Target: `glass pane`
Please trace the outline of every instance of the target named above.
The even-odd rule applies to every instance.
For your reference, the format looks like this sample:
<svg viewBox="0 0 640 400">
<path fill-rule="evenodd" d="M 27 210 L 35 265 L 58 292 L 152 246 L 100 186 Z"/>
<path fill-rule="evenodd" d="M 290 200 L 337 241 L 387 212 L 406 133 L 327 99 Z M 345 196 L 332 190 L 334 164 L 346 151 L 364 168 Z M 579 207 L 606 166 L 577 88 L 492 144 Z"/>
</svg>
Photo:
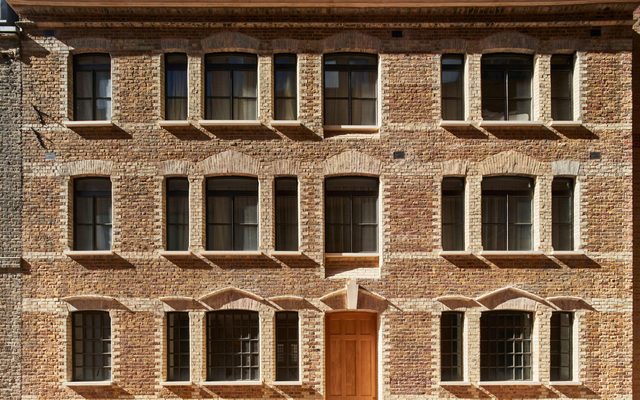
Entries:
<svg viewBox="0 0 640 400">
<path fill-rule="evenodd" d="M 258 227 L 254 225 L 244 225 L 240 226 L 235 226 L 235 239 L 234 250 L 257 250 L 258 246 Z"/>
<path fill-rule="evenodd" d="M 111 120 L 111 100 L 101 99 L 96 100 L 96 104 L 95 119 L 98 120 Z"/>
<path fill-rule="evenodd" d="M 509 120 L 522 121 L 526 121 L 531 120 L 531 100 L 509 100 Z"/>
<path fill-rule="evenodd" d="M 551 86 L 551 97 L 572 98 L 572 85 L 573 75 L 571 70 L 566 70 L 552 69 Z"/>
<path fill-rule="evenodd" d="M 348 100 L 341 100 L 325 99 L 325 124 L 330 125 L 349 125 L 348 104 Z"/>
<path fill-rule="evenodd" d="M 502 224 L 483 224 L 482 229 L 482 244 L 484 250 L 507 250 L 507 246 L 506 225 Z"/>
<path fill-rule="evenodd" d="M 504 72 L 500 70 L 490 70 L 482 69 L 482 75 L 481 88 L 483 101 L 490 98 L 505 98 L 505 79 Z"/>
<path fill-rule="evenodd" d="M 509 83 L 509 98 L 531 98 L 531 79 L 532 75 L 531 71 L 509 71 L 508 81 Z"/>
<path fill-rule="evenodd" d="M 482 103 L 482 118 L 488 120 L 505 120 L 505 101 L 502 99 L 485 99 L 483 96 Z"/>
<path fill-rule="evenodd" d="M 354 196 L 353 201 L 353 213 L 354 223 L 358 224 L 363 223 L 377 224 L 377 197 Z"/>
<path fill-rule="evenodd" d="M 81 197 L 77 196 L 74 200 L 75 201 L 75 205 L 74 209 L 75 213 L 74 217 L 76 223 L 83 224 L 92 224 L 94 212 L 93 207 L 93 197 Z"/>
<path fill-rule="evenodd" d="M 230 224 L 232 221 L 232 201 L 231 197 L 227 196 L 216 196 L 208 195 L 207 200 L 208 207 L 207 208 L 207 219 L 209 223 L 223 223 Z"/>
<path fill-rule="evenodd" d="M 232 93 L 231 90 L 231 71 L 207 71 L 206 75 L 207 79 L 206 88 L 206 96 L 215 96 L 230 97 Z"/>
<path fill-rule="evenodd" d="M 349 85 L 349 76 L 348 72 L 344 71 L 325 71 L 324 78 L 324 93 L 325 97 L 348 97 Z"/>
<path fill-rule="evenodd" d="M 529 224 L 532 222 L 531 217 L 532 213 L 532 209 L 531 198 L 526 196 L 510 196 L 509 201 L 509 219 L 511 223 L 522 224 L 524 223 Z"/>
<path fill-rule="evenodd" d="M 462 70 L 443 70 L 442 73 L 442 97 L 458 97 L 462 96 Z"/>
<path fill-rule="evenodd" d="M 376 100 L 357 100 L 353 99 L 352 102 L 352 118 L 351 125 L 376 125 Z"/>
<path fill-rule="evenodd" d="M 297 105 L 295 99 L 275 99 L 275 120 L 295 120 L 297 117 Z"/>
<path fill-rule="evenodd" d="M 500 223 L 504 224 L 507 220 L 507 200 L 506 196 L 499 196 L 483 195 L 482 202 L 482 206 L 483 210 L 482 215 L 482 219 L 483 223 Z"/>
<path fill-rule="evenodd" d="M 509 250 L 523 251 L 532 249 L 532 244 L 531 225 L 516 225 L 510 224 L 508 233 L 509 239 Z"/>
<path fill-rule="evenodd" d="M 220 120 L 232 120 L 231 109 L 231 98 L 225 98 L 223 99 L 207 99 L 207 107 L 206 111 L 207 119 Z"/>
<path fill-rule="evenodd" d="M 74 119 L 82 121 L 89 120 L 93 120 L 93 101 L 90 99 L 86 100 L 76 100 L 75 107 L 76 105 Z"/>
<path fill-rule="evenodd" d="M 568 224 L 553 224 L 553 230 L 552 237 L 553 243 L 552 243 L 554 250 L 573 250 L 573 229 L 572 225 Z"/>
<path fill-rule="evenodd" d="M 257 97 L 257 71 L 234 71 L 233 82 L 233 95 L 236 97 Z"/>
<path fill-rule="evenodd" d="M 325 188 L 327 192 L 375 192 L 377 198 L 378 186 L 378 179 L 374 178 L 355 176 L 346 176 L 344 177 L 327 178 L 325 182 Z"/>
<path fill-rule="evenodd" d="M 89 98 L 93 97 L 93 71 L 76 71 L 75 76 L 76 76 L 75 83 L 75 90 L 77 98 Z"/>
<path fill-rule="evenodd" d="M 234 120 L 253 120 L 257 119 L 257 99 L 234 99 Z"/>
<path fill-rule="evenodd" d="M 95 71 L 96 79 L 97 92 L 96 97 L 111 98 L 111 79 L 109 71 Z"/>
<path fill-rule="evenodd" d="M 258 200 L 257 196 L 235 196 L 235 222 L 241 224 L 257 224 L 257 212 Z"/>
<path fill-rule="evenodd" d="M 165 105 L 165 109 L 166 119 L 171 120 L 187 120 L 187 107 L 188 107 L 186 98 L 176 98 L 174 99 L 167 99 Z"/>
<path fill-rule="evenodd" d="M 296 97 L 296 70 L 277 70 L 275 73 L 275 97 Z"/>
<path fill-rule="evenodd" d="M 207 250 L 232 250 L 232 225 L 214 225 L 212 226 L 208 226 L 207 231 Z"/>
<path fill-rule="evenodd" d="M 74 228 L 75 232 L 74 249 L 77 250 L 94 250 L 93 240 L 94 238 L 93 229 L 93 225 L 76 225 Z"/>
<path fill-rule="evenodd" d="M 560 121 L 569 121 L 573 120 L 573 104 L 571 99 L 552 99 L 552 119 Z"/>
<path fill-rule="evenodd" d="M 377 96 L 377 84 L 377 71 L 353 71 L 351 74 L 351 85 L 352 91 L 351 95 L 355 98 L 370 98 L 375 99 Z"/>
<path fill-rule="evenodd" d="M 96 225 L 96 246 L 95 250 L 111 250 L 111 225 Z"/>
<path fill-rule="evenodd" d="M 353 229 L 354 229 L 353 247 L 351 251 L 354 252 L 377 252 L 377 242 L 378 232 L 377 225 L 372 226 L 368 225 L 361 226 L 356 225 Z"/>
<path fill-rule="evenodd" d="M 185 70 L 166 70 L 166 86 L 165 90 L 167 96 L 172 97 L 186 97 L 188 93 L 187 72 L 185 68 Z"/>
<path fill-rule="evenodd" d="M 95 197 L 95 210 L 96 214 L 95 217 L 96 223 L 101 224 L 109 224 L 113 221 L 111 219 L 112 211 L 112 201 L 111 197 Z"/>
<path fill-rule="evenodd" d="M 455 99 L 442 99 L 442 118 L 445 120 L 464 120 L 464 111 L 462 98 L 457 98 Z"/>
</svg>

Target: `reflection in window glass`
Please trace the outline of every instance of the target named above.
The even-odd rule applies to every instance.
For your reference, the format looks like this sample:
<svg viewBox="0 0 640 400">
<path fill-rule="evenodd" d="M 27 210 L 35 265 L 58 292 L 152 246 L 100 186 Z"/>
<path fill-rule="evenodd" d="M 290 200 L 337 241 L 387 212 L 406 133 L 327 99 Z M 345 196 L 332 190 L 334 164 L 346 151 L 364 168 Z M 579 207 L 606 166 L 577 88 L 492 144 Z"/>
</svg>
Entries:
<svg viewBox="0 0 640 400">
<path fill-rule="evenodd" d="M 566 121 L 574 120 L 573 113 L 573 83 L 574 55 L 553 55 L 551 58 L 551 98 L 552 102 L 551 106 L 552 116 L 553 120 Z"/>
<path fill-rule="evenodd" d="M 296 56 L 292 54 L 281 54 L 274 57 L 274 71 L 275 91 L 274 95 L 275 117 L 276 120 L 295 120 L 297 117 L 297 65 Z"/>
<path fill-rule="evenodd" d="M 205 74 L 205 111 L 206 119 L 217 120 L 257 120 L 257 57 L 251 54 L 220 53 L 206 55 Z"/>
<path fill-rule="evenodd" d="M 188 92 L 187 69 L 187 54 L 177 53 L 165 55 L 165 119 L 170 120 L 187 120 L 187 100 Z"/>
<path fill-rule="evenodd" d="M 532 96 L 533 57 L 529 55 L 515 54 L 503 54 L 483 54 L 481 65 L 482 107 L 482 115 L 484 120 L 499 120 L 526 121 L 531 120 Z"/>
<path fill-rule="evenodd" d="M 80 54 L 74 56 L 74 118 L 79 121 L 90 120 L 111 120 L 111 60 L 109 54 Z"/>
<path fill-rule="evenodd" d="M 442 55 L 441 68 L 442 120 L 464 120 L 464 55 Z"/>
</svg>

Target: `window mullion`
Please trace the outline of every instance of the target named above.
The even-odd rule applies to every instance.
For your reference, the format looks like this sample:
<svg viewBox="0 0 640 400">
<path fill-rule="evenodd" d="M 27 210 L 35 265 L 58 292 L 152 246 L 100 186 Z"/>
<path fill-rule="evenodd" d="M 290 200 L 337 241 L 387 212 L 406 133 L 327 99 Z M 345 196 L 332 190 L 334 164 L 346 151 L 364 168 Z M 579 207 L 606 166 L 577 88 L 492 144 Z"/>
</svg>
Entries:
<svg viewBox="0 0 640 400">
<path fill-rule="evenodd" d="M 505 102 L 504 117 L 505 121 L 509 121 L 509 70 L 508 68 L 503 71 L 503 73 L 505 84 Z"/>
<path fill-rule="evenodd" d="M 353 124 L 352 117 L 352 87 L 351 70 L 350 67 L 347 71 L 348 79 L 348 124 L 351 125 Z"/>
<path fill-rule="evenodd" d="M 509 204 L 510 206 L 510 197 L 509 193 L 507 193 L 506 198 L 506 216 L 505 214 L 506 227 L 505 232 L 506 230 L 506 241 L 505 246 L 507 250 L 510 250 L 509 241 L 510 220 L 509 215 L 510 209 Z"/>
<path fill-rule="evenodd" d="M 231 246 L 231 250 L 236 250 L 235 245 L 235 195 L 231 194 L 231 230 L 230 234 Z"/>
</svg>

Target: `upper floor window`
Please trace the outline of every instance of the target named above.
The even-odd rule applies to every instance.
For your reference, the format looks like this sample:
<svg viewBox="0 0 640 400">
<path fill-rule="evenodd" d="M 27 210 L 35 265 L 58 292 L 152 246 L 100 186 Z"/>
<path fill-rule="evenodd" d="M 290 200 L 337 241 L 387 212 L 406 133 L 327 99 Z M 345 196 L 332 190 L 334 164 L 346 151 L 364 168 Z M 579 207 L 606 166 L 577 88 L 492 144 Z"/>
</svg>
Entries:
<svg viewBox="0 0 640 400">
<path fill-rule="evenodd" d="M 276 229 L 276 250 L 285 251 L 294 251 L 298 249 L 298 194 L 297 179 L 292 177 L 284 177 L 275 179 L 275 203 L 276 211 L 275 215 Z"/>
<path fill-rule="evenodd" d="M 299 381 L 299 320 L 297 312 L 287 311 L 281 311 L 276 313 L 276 381 L 284 382 L 285 381 Z"/>
<path fill-rule="evenodd" d="M 206 101 L 205 108 L 206 119 L 215 120 L 257 120 L 257 56 L 252 54 L 234 53 L 219 53 L 206 55 L 205 72 Z"/>
<path fill-rule="evenodd" d="M 74 196 L 73 200 L 74 208 L 74 250 L 110 250 L 112 242 L 112 203 L 111 182 L 109 178 L 97 177 L 81 178 L 74 179 Z"/>
<path fill-rule="evenodd" d="M 558 177 L 553 179 L 552 186 L 552 243 L 554 250 L 574 250 L 574 180 L 571 178 L 564 178 Z"/>
<path fill-rule="evenodd" d="M 207 250 L 257 250 L 258 246 L 258 182 L 256 178 L 242 177 L 214 177 L 207 180 Z"/>
<path fill-rule="evenodd" d="M 79 121 L 90 120 L 111 120 L 111 60 L 109 54 L 79 54 L 74 56 L 74 119 Z"/>
<path fill-rule="evenodd" d="M 187 120 L 188 98 L 188 89 L 187 56 L 183 53 L 173 53 L 165 55 L 165 120 Z"/>
<path fill-rule="evenodd" d="M 325 251 L 329 253 L 377 252 L 378 248 L 378 179 L 369 177 L 335 177 L 326 179 L 325 186 Z"/>
<path fill-rule="evenodd" d="M 190 377 L 190 339 L 189 316 L 189 312 L 169 312 L 167 315 L 167 338 L 166 342 L 167 346 L 167 381 L 189 381 Z"/>
<path fill-rule="evenodd" d="M 324 125 L 377 125 L 377 92 L 378 60 L 376 55 L 364 54 L 338 53 L 324 55 Z"/>
<path fill-rule="evenodd" d="M 0 25 L 13 25 L 18 20 L 17 16 L 14 12 L 9 5 L 6 0 L 0 0 Z"/>
<path fill-rule="evenodd" d="M 570 312 L 553 312 L 551 317 L 550 358 L 550 365 L 551 369 L 550 374 L 551 381 L 571 381 L 573 378 L 573 329 L 574 315 Z"/>
<path fill-rule="evenodd" d="M 533 323 L 531 313 L 512 311 L 491 311 L 482 313 L 480 321 L 481 328 L 480 337 L 480 381 L 523 381 L 532 379 L 532 345 L 531 340 Z"/>
<path fill-rule="evenodd" d="M 274 108 L 275 106 L 274 116 L 276 120 L 297 120 L 297 60 L 295 54 L 279 54 L 274 56 L 274 85 L 275 89 L 274 98 Z"/>
<path fill-rule="evenodd" d="M 465 120 L 464 99 L 464 55 L 455 55 L 443 55 L 441 62 L 441 96 L 442 120 Z"/>
<path fill-rule="evenodd" d="M 504 176 L 502 177 L 488 177 L 483 179 L 482 184 L 482 244 L 484 250 L 532 250 L 532 209 L 534 184 L 533 179 L 526 177 Z"/>
<path fill-rule="evenodd" d="M 104 311 L 79 311 L 71 313 L 72 321 L 72 381 L 109 381 L 111 378 L 111 320 L 108 312 Z"/>
<path fill-rule="evenodd" d="M 229 310 L 215 311 L 207 313 L 206 336 L 206 371 L 207 381 L 255 381 L 259 380 L 260 356 L 259 325 L 259 316 L 257 311 Z"/>
<path fill-rule="evenodd" d="M 563 121 L 561 120 L 569 121 L 574 119 L 573 105 L 573 84 L 574 62 L 575 57 L 572 55 L 553 55 L 551 58 L 551 105 L 552 119 Z"/>
<path fill-rule="evenodd" d="M 532 119 L 532 93 L 533 59 L 532 55 L 514 54 L 486 54 L 482 56 L 481 69 L 482 115 L 484 120 L 498 120 L 527 121 Z"/>
<path fill-rule="evenodd" d="M 187 178 L 179 177 L 166 179 L 166 250 L 188 250 L 189 242 L 189 183 Z"/>
<path fill-rule="evenodd" d="M 440 336 L 441 368 L 441 381 L 463 381 L 463 322 L 464 314 L 461 312 L 443 312 L 441 316 Z"/>
<path fill-rule="evenodd" d="M 446 251 L 465 250 L 464 235 L 464 224 L 465 182 L 464 178 L 456 177 L 445 177 L 442 182 L 442 213 L 441 217 L 442 223 L 442 248 Z"/>
</svg>

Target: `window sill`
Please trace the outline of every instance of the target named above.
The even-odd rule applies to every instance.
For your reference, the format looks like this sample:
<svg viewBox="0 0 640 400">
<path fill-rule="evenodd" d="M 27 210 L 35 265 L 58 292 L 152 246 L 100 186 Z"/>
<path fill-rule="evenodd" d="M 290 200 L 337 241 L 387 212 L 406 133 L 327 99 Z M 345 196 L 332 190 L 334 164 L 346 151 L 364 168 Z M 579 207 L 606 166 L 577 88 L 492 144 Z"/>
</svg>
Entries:
<svg viewBox="0 0 640 400">
<path fill-rule="evenodd" d="M 582 122 L 580 121 L 552 121 L 550 124 L 551 127 L 570 128 L 577 128 L 582 126 Z"/>
<path fill-rule="evenodd" d="M 379 253 L 325 253 L 325 258 L 375 258 L 379 257 Z"/>
<path fill-rule="evenodd" d="M 275 256 L 300 256 L 304 253 L 303 252 L 299 250 L 295 251 L 280 251 L 277 250 L 270 252 L 270 255 Z"/>
<path fill-rule="evenodd" d="M 545 254 L 541 251 L 513 251 L 480 251 L 478 254 L 482 256 L 510 257 L 525 256 L 540 256 Z"/>
<path fill-rule="evenodd" d="M 113 127 L 114 125 L 111 120 L 100 120 L 96 121 L 63 121 L 63 125 L 68 128 L 100 128 Z"/>
<path fill-rule="evenodd" d="M 521 127 L 522 128 L 543 127 L 544 123 L 540 121 L 500 121 L 484 120 L 480 122 L 480 127 L 487 128 L 492 128 L 490 127 L 499 128 L 517 128 Z"/>
<path fill-rule="evenodd" d="M 75 250 L 68 250 L 63 253 L 71 258 L 76 257 L 98 257 L 96 258 L 105 257 L 112 257 L 115 253 L 110 250 L 81 250 L 83 251 Z"/>
<path fill-rule="evenodd" d="M 471 121 L 461 120 L 441 120 L 439 124 L 440 127 L 469 127 L 473 126 L 472 122 Z"/>
<path fill-rule="evenodd" d="M 439 386 L 471 386 L 471 383 L 467 381 L 440 381 L 439 384 Z"/>
<path fill-rule="evenodd" d="M 257 120 L 201 120 L 197 122 L 200 126 L 207 127 L 258 127 L 263 126 L 261 122 Z"/>
<path fill-rule="evenodd" d="M 462 250 L 443 250 L 439 252 L 440 257 L 441 256 L 468 256 L 472 255 L 472 251 Z"/>
<path fill-rule="evenodd" d="M 272 120 L 271 122 L 271 126 L 274 127 L 298 127 L 302 125 L 301 121 L 297 120 Z"/>
<path fill-rule="evenodd" d="M 160 255 L 164 257 L 189 257 L 193 255 L 193 254 L 190 250 L 182 251 L 176 251 L 162 250 L 164 251 L 160 251 Z"/>
<path fill-rule="evenodd" d="M 559 250 L 557 251 L 555 250 L 550 253 L 551 256 L 582 256 L 586 253 L 582 250 Z"/>
<path fill-rule="evenodd" d="M 114 382 L 110 381 L 68 381 L 64 383 L 64 386 L 71 387 L 86 387 L 107 386 L 112 386 Z"/>
<path fill-rule="evenodd" d="M 375 125 L 324 125 L 323 130 L 327 132 L 342 133 L 377 133 L 379 130 L 379 126 Z"/>
<path fill-rule="evenodd" d="M 550 381 L 549 384 L 551 386 L 582 386 L 583 384 L 582 382 L 578 381 Z"/>
<path fill-rule="evenodd" d="M 275 381 L 271 383 L 273 384 L 271 385 L 278 386 L 301 386 L 303 382 L 299 381 Z"/>
<path fill-rule="evenodd" d="M 161 386 L 167 386 L 171 387 L 176 386 L 189 386 L 193 385 L 193 382 L 191 381 L 162 381 L 161 384 Z"/>
<path fill-rule="evenodd" d="M 202 251 L 199 254 L 205 257 L 250 257 L 261 256 L 265 253 L 259 250 L 255 251 L 215 251 L 208 250 Z"/>
<path fill-rule="evenodd" d="M 537 386 L 541 385 L 541 383 L 537 381 L 492 381 L 482 382 L 482 381 L 478 383 L 478 386 Z"/>
<path fill-rule="evenodd" d="M 204 381 L 203 383 L 202 381 L 202 386 L 260 386 L 264 385 L 262 381 Z"/>
<path fill-rule="evenodd" d="M 189 127 L 191 124 L 191 122 L 187 120 L 161 120 L 157 122 L 160 127 Z"/>
</svg>

